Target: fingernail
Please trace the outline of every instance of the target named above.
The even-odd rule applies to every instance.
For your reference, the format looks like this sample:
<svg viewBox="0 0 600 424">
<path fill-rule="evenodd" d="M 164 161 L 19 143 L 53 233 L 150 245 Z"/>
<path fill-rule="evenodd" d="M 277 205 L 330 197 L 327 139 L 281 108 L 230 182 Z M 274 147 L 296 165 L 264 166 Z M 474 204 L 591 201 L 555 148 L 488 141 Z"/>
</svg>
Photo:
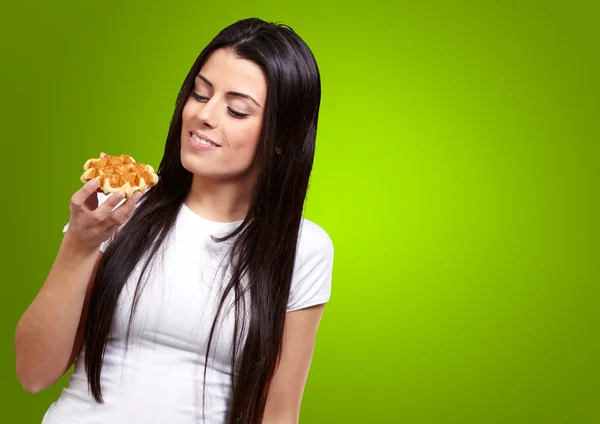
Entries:
<svg viewBox="0 0 600 424">
<path fill-rule="evenodd" d="M 98 185 L 98 181 L 94 178 L 92 178 L 89 182 L 88 180 L 88 184 L 90 187 L 94 187 Z"/>
</svg>

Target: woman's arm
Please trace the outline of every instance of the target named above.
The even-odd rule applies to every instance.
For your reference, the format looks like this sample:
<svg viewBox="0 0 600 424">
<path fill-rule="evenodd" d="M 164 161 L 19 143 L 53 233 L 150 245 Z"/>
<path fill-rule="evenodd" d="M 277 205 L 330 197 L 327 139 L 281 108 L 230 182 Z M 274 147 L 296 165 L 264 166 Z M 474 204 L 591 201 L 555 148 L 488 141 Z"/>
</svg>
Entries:
<svg viewBox="0 0 600 424">
<path fill-rule="evenodd" d="M 64 236 L 53 265 L 45 282 L 37 295 L 19 320 L 15 332 L 16 370 L 17 377 L 26 391 L 35 393 L 50 386 L 68 370 L 79 350 L 82 342 L 89 299 L 98 264 L 102 256 L 100 249 L 103 242 L 110 238 L 135 210 L 135 203 L 140 197 L 138 193 L 117 208 L 122 196 L 110 196 L 100 206 L 96 192 L 98 183 L 95 179 L 83 185 L 71 198 L 69 227 Z"/>
<path fill-rule="evenodd" d="M 53 265 L 45 282 L 36 297 L 20 318 L 15 331 L 16 374 L 26 392 L 35 393 L 54 384 L 70 367 L 82 343 L 87 306 L 98 263 L 103 254 L 96 249 L 85 249 L 73 240 L 67 231 Z"/>
<path fill-rule="evenodd" d="M 286 313 L 282 350 L 277 368 L 269 388 L 265 411 L 262 424 L 294 424 L 298 423 L 303 392 L 307 379 L 314 350 L 317 332 L 322 315 L 324 311 L 325 303 L 310 307 Z"/>
</svg>

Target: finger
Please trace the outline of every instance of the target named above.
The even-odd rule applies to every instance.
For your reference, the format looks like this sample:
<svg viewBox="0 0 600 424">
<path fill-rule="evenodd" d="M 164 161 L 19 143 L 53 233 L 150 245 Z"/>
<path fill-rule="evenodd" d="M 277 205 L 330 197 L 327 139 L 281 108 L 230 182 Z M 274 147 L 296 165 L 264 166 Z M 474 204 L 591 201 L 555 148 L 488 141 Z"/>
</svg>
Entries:
<svg viewBox="0 0 600 424">
<path fill-rule="evenodd" d="M 99 201 L 98 200 L 98 194 L 96 190 L 94 193 L 87 198 L 84 204 L 84 207 L 88 210 L 92 211 L 96 209 L 98 206 Z"/>
<path fill-rule="evenodd" d="M 94 177 L 85 184 L 72 196 L 71 200 L 71 204 L 77 207 L 82 207 L 86 201 L 91 195 L 95 193 L 98 187 L 98 182 Z"/>
<path fill-rule="evenodd" d="M 111 211 L 124 199 L 124 193 L 112 193 L 95 211 L 96 218 L 100 221 L 105 221 L 111 215 Z M 110 225 L 114 224 L 114 222 L 111 223 L 109 222 Z"/>
<path fill-rule="evenodd" d="M 104 157 L 105 155 L 106 157 L 106 153 L 102 152 L 100 154 L 100 158 Z"/>
<path fill-rule="evenodd" d="M 107 219 L 108 223 L 112 225 L 116 224 L 121 225 L 124 223 L 132 216 L 136 209 L 136 203 L 140 196 L 140 193 L 134 193 L 134 195 L 126 201 L 120 206 L 111 212 Z"/>
<path fill-rule="evenodd" d="M 104 232 L 112 237 L 120 227 L 121 224 L 117 223 L 115 223 L 107 228 Z"/>
<path fill-rule="evenodd" d="M 129 210 L 127 211 L 122 219 L 122 223 L 130 219 L 137 209 L 135 204 L 136 202 L 135 198 L 130 205 L 127 205 L 127 206 Z"/>
</svg>

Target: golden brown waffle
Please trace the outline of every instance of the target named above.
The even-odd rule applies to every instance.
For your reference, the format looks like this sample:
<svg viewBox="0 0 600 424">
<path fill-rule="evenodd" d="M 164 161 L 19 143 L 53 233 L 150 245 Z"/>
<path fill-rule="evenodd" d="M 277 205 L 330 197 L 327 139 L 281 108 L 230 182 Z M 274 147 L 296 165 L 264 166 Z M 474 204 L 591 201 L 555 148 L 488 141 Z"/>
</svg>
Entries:
<svg viewBox="0 0 600 424">
<path fill-rule="evenodd" d="M 86 161 L 84 165 L 84 172 L 80 178 L 83 183 L 95 178 L 100 182 L 97 191 L 107 194 L 120 192 L 124 194 L 126 198 L 130 198 L 134 192 L 139 191 L 143 193 L 158 182 L 158 175 L 154 173 L 154 169 L 149 165 L 136 163 L 134 159 L 129 155 L 113 156 L 103 154 L 98 158 L 93 158 Z"/>
</svg>

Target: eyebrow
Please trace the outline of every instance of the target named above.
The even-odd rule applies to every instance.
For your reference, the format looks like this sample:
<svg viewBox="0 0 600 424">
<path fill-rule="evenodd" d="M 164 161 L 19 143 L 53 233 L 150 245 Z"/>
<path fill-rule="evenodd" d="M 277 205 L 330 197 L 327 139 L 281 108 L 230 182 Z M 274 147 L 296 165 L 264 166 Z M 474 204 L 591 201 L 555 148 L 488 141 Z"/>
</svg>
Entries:
<svg viewBox="0 0 600 424">
<path fill-rule="evenodd" d="M 253 98 L 249 95 L 243 93 L 232 91 L 230 91 L 225 94 L 228 95 L 235 96 L 244 98 L 250 100 L 256 104 L 257 106 L 261 107 L 261 105 Z M 212 88 L 213 88 L 213 85 L 210 81 L 200 74 L 197 74 L 198 79 L 199 78 Z"/>
</svg>

